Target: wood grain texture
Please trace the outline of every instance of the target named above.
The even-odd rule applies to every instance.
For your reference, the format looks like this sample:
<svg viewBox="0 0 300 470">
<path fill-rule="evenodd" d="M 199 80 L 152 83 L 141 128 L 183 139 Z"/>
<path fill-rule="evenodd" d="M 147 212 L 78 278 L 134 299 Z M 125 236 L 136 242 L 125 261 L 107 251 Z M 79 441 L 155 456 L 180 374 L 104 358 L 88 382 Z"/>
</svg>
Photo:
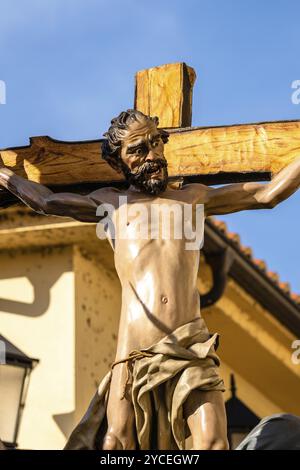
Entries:
<svg viewBox="0 0 300 470">
<path fill-rule="evenodd" d="M 135 108 L 147 115 L 159 117 L 160 127 L 186 127 L 191 125 L 192 119 L 192 99 L 193 87 L 196 77 L 195 70 L 183 63 L 176 63 L 174 64 L 169 64 L 140 71 L 136 73 L 135 96 Z"/>
<path fill-rule="evenodd" d="M 300 154 L 300 121 L 285 121 L 281 122 L 259 123 L 240 125 L 205 128 L 178 129 L 171 134 L 170 144 L 166 145 L 166 156 L 168 160 L 171 175 L 216 174 L 220 172 L 231 173 L 271 172 L 275 174 Z"/>
<path fill-rule="evenodd" d="M 235 181 L 244 181 L 247 174 L 251 180 L 251 173 L 263 174 L 261 180 L 265 180 L 264 172 L 276 173 L 300 154 L 300 121 L 287 121 L 281 122 L 251 124 L 210 128 L 191 128 L 170 130 L 170 141 L 165 147 L 165 153 L 169 166 L 169 173 L 171 177 L 181 176 L 186 177 L 194 176 L 198 182 L 206 175 L 221 175 L 218 182 L 223 183 L 228 182 L 230 174 L 235 174 Z M 94 183 L 105 184 L 123 181 L 123 177 L 109 166 L 101 157 L 101 141 L 68 142 L 58 141 L 46 136 L 30 138 L 30 145 L 26 147 L 18 147 L 0 151 L 4 165 L 13 170 L 18 174 L 31 180 L 51 186 L 78 185 L 85 183 Z"/>
<path fill-rule="evenodd" d="M 121 175 L 111 168 L 101 157 L 101 140 L 78 142 L 66 142 L 54 140 L 47 136 L 30 138 L 30 146 L 9 149 L 0 152 L 4 165 L 14 171 L 21 176 L 25 177 L 33 181 L 49 185 L 63 185 L 102 181 L 117 181 L 123 179 Z"/>
</svg>

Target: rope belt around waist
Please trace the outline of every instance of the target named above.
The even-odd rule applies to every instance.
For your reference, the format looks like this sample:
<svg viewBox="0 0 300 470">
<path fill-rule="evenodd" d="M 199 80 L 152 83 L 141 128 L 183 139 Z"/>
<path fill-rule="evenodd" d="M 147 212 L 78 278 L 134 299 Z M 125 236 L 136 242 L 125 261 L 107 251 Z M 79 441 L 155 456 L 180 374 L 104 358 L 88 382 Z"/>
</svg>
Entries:
<svg viewBox="0 0 300 470">
<path fill-rule="evenodd" d="M 130 356 L 127 357 L 114 362 L 111 366 L 111 371 L 117 365 L 121 363 L 126 363 L 126 380 L 123 388 L 123 392 L 121 398 L 122 401 L 125 397 L 126 392 L 126 388 L 129 382 L 130 376 L 130 372 L 129 368 L 131 362 L 132 364 L 135 360 L 140 359 L 146 357 L 152 357 L 154 353 L 149 353 L 144 351 L 134 350 L 128 355 Z"/>
</svg>

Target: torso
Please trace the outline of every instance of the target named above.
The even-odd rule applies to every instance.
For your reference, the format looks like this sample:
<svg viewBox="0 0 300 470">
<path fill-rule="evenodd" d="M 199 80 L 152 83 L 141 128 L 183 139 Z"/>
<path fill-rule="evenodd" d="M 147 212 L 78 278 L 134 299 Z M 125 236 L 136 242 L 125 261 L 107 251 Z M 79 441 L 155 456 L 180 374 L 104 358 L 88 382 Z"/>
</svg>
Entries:
<svg viewBox="0 0 300 470">
<path fill-rule="evenodd" d="M 195 230 L 196 215 L 195 194 L 189 188 L 181 190 L 173 190 L 169 189 L 157 197 L 145 195 L 137 192 L 122 192 L 115 190 L 110 194 L 108 187 L 105 193 L 109 196 L 107 200 L 115 207 L 113 217 L 115 229 L 115 240 L 110 240 L 115 253 L 115 265 L 122 287 L 122 308 L 120 324 L 126 350 L 148 347 L 173 331 L 179 326 L 192 320 L 200 315 L 199 295 L 197 287 L 197 279 L 199 260 L 199 249 L 203 238 L 204 213 L 201 209 L 198 213 L 198 243 L 191 249 L 185 249 L 194 240 L 186 238 L 182 221 L 179 214 L 184 215 L 184 210 L 191 210 L 192 218 L 191 230 Z M 170 231 L 167 225 L 162 225 L 155 215 L 164 210 L 166 215 L 163 219 L 165 223 L 170 207 L 177 212 L 177 217 L 172 216 Z M 119 196 L 127 196 L 127 204 L 119 205 Z M 122 227 L 117 223 L 120 219 L 123 223 Z M 191 222 L 188 212 L 186 212 L 187 219 Z M 124 355 L 125 351 L 119 351 L 120 356 Z"/>
</svg>

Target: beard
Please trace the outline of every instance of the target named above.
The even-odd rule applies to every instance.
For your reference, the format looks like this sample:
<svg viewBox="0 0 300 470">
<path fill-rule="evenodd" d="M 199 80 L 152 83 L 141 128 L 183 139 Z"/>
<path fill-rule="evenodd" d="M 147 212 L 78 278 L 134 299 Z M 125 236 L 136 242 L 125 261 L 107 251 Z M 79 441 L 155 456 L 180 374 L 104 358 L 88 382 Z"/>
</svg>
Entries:
<svg viewBox="0 0 300 470">
<path fill-rule="evenodd" d="M 135 172 L 131 172 L 127 165 L 124 162 L 123 167 L 123 172 L 125 176 L 127 181 L 134 186 L 142 191 L 152 195 L 156 195 L 166 190 L 168 182 L 167 162 L 165 158 L 159 158 L 154 161 L 146 162 L 139 166 Z M 151 174 L 158 170 L 162 170 L 163 177 L 159 179 L 151 178 Z"/>
</svg>

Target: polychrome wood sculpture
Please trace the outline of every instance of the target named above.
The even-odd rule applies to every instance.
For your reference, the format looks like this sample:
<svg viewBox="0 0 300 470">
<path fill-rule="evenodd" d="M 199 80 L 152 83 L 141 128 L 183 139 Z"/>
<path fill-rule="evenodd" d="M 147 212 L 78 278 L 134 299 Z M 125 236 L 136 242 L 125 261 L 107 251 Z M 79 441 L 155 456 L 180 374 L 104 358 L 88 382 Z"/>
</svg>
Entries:
<svg viewBox="0 0 300 470">
<path fill-rule="evenodd" d="M 113 120 L 100 148 L 99 143 L 56 143 L 48 139 L 33 142 L 32 147 L 1 151 L 4 164 L 0 171 L 1 185 L 34 210 L 43 214 L 71 217 L 80 221 L 96 223 L 99 236 L 107 236 L 115 254 L 115 265 L 123 290 L 118 343 L 115 361 L 100 385 L 85 416 L 68 439 L 66 449 L 184 449 L 186 436 L 191 434 L 193 449 L 227 449 L 226 420 L 222 392 L 225 386 L 218 374 L 219 359 L 215 351 L 217 334 L 210 335 L 201 316 L 199 296 L 196 284 L 205 217 L 247 210 L 272 208 L 295 192 L 300 187 L 299 123 L 275 123 L 211 129 L 165 129 L 176 126 L 191 125 L 191 92 L 195 72 L 182 63 L 141 72 L 137 77 L 135 109 L 123 112 Z M 97 184 L 126 180 L 127 186 L 122 188 L 111 185 L 95 189 L 87 194 L 79 194 L 78 183 Z M 214 175 L 210 182 L 241 181 L 215 188 L 199 182 L 206 175 Z M 57 185 L 63 186 L 73 183 L 75 192 L 58 191 Z M 170 184 L 169 169 L 172 176 L 182 179 L 177 187 Z M 80 149 L 88 156 L 86 168 L 82 168 Z M 253 180 L 268 178 L 270 171 L 274 174 L 270 182 L 264 184 Z M 51 156 L 51 151 L 59 148 L 60 155 Z M 3 203 L 8 204 L 7 194 L 3 193 Z M 101 152 L 103 163 L 97 162 Z M 69 173 L 60 170 L 64 165 Z M 76 153 L 79 160 L 72 160 Z"/>
</svg>

